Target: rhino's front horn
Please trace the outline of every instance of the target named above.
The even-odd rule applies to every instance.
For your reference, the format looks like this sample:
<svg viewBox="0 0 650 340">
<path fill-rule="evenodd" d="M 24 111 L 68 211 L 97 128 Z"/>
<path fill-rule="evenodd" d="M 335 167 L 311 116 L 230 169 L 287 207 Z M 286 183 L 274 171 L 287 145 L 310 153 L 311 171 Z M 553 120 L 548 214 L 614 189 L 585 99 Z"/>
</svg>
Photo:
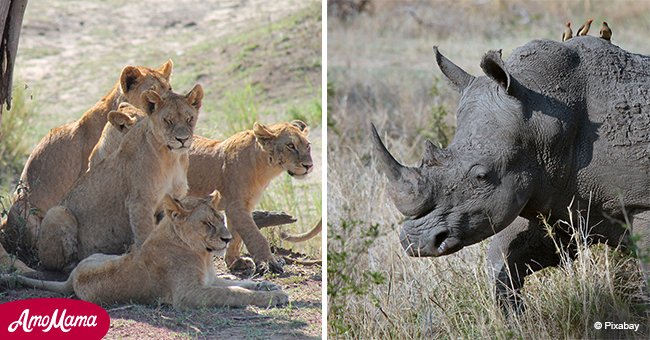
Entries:
<svg viewBox="0 0 650 340">
<path fill-rule="evenodd" d="M 389 194 L 395 205 L 401 213 L 407 216 L 418 216 L 429 209 L 435 204 L 432 200 L 431 194 L 433 187 L 429 182 L 428 178 L 421 173 L 421 168 L 406 167 L 401 164 L 392 156 L 383 143 L 377 132 L 374 124 L 371 124 L 375 152 L 379 160 L 380 167 L 389 180 Z"/>
</svg>

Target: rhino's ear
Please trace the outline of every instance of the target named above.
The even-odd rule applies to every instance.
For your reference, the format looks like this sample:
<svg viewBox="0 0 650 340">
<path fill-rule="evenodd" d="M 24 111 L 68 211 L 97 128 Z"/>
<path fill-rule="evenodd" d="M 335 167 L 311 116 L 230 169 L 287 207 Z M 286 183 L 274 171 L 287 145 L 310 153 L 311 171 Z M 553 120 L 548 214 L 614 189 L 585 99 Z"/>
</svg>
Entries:
<svg viewBox="0 0 650 340">
<path fill-rule="evenodd" d="M 501 55 L 501 50 L 495 51 L 496 50 L 491 50 L 484 55 L 480 65 L 482 69 L 487 76 L 493 80 L 503 88 L 509 95 L 514 95 L 514 85 L 511 77 L 506 68 Z"/>
<path fill-rule="evenodd" d="M 443 73 L 449 80 L 458 92 L 462 92 L 469 84 L 474 78 L 474 77 L 466 72 L 458 66 L 456 65 L 440 53 L 437 46 L 433 46 L 433 50 L 435 54 L 436 60 L 437 63 Z"/>
</svg>

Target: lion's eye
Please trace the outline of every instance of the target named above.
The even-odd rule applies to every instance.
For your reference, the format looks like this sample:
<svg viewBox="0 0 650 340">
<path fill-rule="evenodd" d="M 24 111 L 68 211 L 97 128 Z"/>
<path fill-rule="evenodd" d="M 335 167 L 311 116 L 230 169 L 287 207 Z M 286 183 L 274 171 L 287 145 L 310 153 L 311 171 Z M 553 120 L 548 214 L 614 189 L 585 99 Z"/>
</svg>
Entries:
<svg viewBox="0 0 650 340">
<path fill-rule="evenodd" d="M 311 149 L 311 143 L 307 144 L 307 151 L 310 151 Z"/>
<path fill-rule="evenodd" d="M 168 126 L 172 126 L 173 123 L 172 122 L 170 119 L 164 119 L 165 122 Z"/>
<path fill-rule="evenodd" d="M 191 116 L 187 118 L 187 123 L 190 124 L 191 124 L 193 120 L 193 116 L 192 118 Z"/>
<path fill-rule="evenodd" d="M 289 143 L 286 145 L 288 149 L 293 150 L 295 150 L 295 145 L 293 143 Z"/>
</svg>

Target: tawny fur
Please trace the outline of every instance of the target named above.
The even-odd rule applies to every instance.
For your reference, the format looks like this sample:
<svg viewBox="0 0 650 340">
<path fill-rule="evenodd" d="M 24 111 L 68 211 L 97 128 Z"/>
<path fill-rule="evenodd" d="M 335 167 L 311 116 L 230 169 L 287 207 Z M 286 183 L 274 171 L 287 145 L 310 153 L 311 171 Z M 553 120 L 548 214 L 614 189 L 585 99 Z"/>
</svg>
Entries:
<svg viewBox="0 0 650 340">
<path fill-rule="evenodd" d="M 141 96 L 143 92 L 152 88 L 162 93 L 170 89 L 169 81 L 172 73 L 172 64 L 170 60 L 157 69 L 135 66 L 127 66 L 122 70 L 119 81 L 115 85 L 105 96 L 76 121 L 53 129 L 42 139 L 32 152 L 25 165 L 21 177 L 21 185 L 28 190 L 21 190 L 14 195 L 14 203 L 10 209 L 4 226 L 5 234 L 16 239 L 1 240 L 4 246 L 12 253 L 18 253 L 17 249 L 29 250 L 33 248 L 41 221 L 48 209 L 59 203 L 70 190 L 76 181 L 87 169 L 89 155 L 100 137 L 110 111 L 117 109 L 120 102 L 126 101 L 142 109 L 143 103 Z M 4 264 L 2 254 L 6 254 L 5 249 L 0 249 L 0 265 Z M 30 255 L 23 255 L 24 259 Z"/>
<path fill-rule="evenodd" d="M 133 244 L 138 248 L 154 227 L 154 214 L 167 193 L 181 198 L 187 191 L 188 150 L 203 95 L 202 88 L 198 84 L 185 97 L 168 91 L 161 96 L 151 89 L 143 94 L 147 102 L 147 117 L 126 133 L 118 149 L 83 175 L 60 205 L 66 208 L 53 207 L 44 217 L 37 240 L 38 256 L 44 269 L 61 270 L 94 253 L 122 254 Z"/>
<path fill-rule="evenodd" d="M 292 121 L 266 126 L 256 123 L 253 130 L 246 130 L 222 141 L 213 140 L 197 136 L 190 150 L 190 167 L 188 171 L 189 196 L 204 196 L 215 190 L 221 192 L 223 199 L 219 209 L 225 211 L 228 227 L 233 234 L 233 240 L 229 245 L 225 258 L 228 265 L 232 266 L 240 257 L 242 241 L 257 262 L 267 263 L 272 271 L 279 272 L 283 270 L 271 253 L 268 242 L 255 225 L 251 213 L 270 181 L 285 171 L 294 176 L 302 177 L 310 172 L 313 164 L 310 151 L 310 144 L 307 138 L 308 128 L 302 121 Z"/>
<path fill-rule="evenodd" d="M 94 254 L 80 262 L 73 271 L 66 282 L 41 281 L 20 276 L 15 277 L 18 282 L 32 287 L 64 293 L 74 293 L 81 299 L 101 304 L 129 303 L 134 302 L 148 304 L 160 302 L 173 305 L 177 310 L 207 306 L 241 306 L 254 305 L 262 307 L 284 305 L 288 302 L 288 296 L 277 286 L 269 282 L 235 281 L 217 278 L 212 260 L 213 254 L 223 254 L 231 235 L 225 227 L 223 218 L 215 209 L 220 197 L 217 192 L 213 200 L 188 197 L 179 202 L 166 195 L 164 202 L 166 216 L 148 237 L 140 251 L 121 255 Z M 5 274 L 0 281 L 12 281 L 14 277 Z"/>
<path fill-rule="evenodd" d="M 312 229 L 306 232 L 299 234 L 288 234 L 284 232 L 281 233 L 280 237 L 284 240 L 295 243 L 298 242 L 304 242 L 309 240 L 313 238 L 321 232 L 322 228 L 322 220 L 321 218 Z"/>
<path fill-rule="evenodd" d="M 221 209 L 226 211 L 229 226 L 235 235 L 234 240 L 226 255 L 226 262 L 232 266 L 239 258 L 242 240 L 238 233 L 244 234 L 244 242 L 257 261 L 270 263 L 274 271 L 281 271 L 280 266 L 272 255 L 267 241 L 259 231 L 252 218 L 251 213 L 269 182 L 284 171 L 299 177 L 307 174 L 311 169 L 312 161 L 310 151 L 310 144 L 307 139 L 308 129 L 304 122 L 295 121 L 275 124 L 268 127 L 256 123 L 257 132 L 249 130 L 238 133 L 223 141 L 214 140 L 194 135 L 194 141 L 190 149 L 188 177 L 189 189 L 188 196 L 204 196 L 215 190 L 219 190 L 224 197 Z M 122 135 L 115 127 L 107 125 L 106 129 L 114 131 L 110 135 L 111 141 L 107 140 L 102 152 L 93 152 L 92 162 L 97 162 L 110 153 L 110 146 L 118 143 Z M 290 143 L 294 145 L 294 150 L 286 147 Z"/>
<path fill-rule="evenodd" d="M 118 111 L 113 111 L 108 114 L 108 122 L 106 123 L 99 140 L 93 149 L 89 157 L 88 164 L 89 169 L 93 167 L 102 160 L 106 158 L 118 148 L 125 134 L 138 122 L 146 116 L 144 112 L 128 103 L 124 102 L 119 105 Z"/>
</svg>

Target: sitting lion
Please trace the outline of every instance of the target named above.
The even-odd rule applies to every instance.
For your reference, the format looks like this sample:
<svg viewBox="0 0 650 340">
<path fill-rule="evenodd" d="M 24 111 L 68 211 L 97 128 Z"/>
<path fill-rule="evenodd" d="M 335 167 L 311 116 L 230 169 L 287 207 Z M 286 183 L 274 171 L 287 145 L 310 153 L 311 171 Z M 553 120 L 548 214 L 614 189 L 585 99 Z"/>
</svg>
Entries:
<svg viewBox="0 0 650 340">
<path fill-rule="evenodd" d="M 123 254 L 133 243 L 138 249 L 154 227 L 154 214 L 167 193 L 180 197 L 184 196 L 187 190 L 188 151 L 193 139 L 193 131 L 203 96 L 201 85 L 196 85 L 185 97 L 168 90 L 162 96 L 150 89 L 142 94 L 147 117 L 133 127 L 124 136 L 119 148 L 98 164 L 82 175 L 60 205 L 50 209 L 43 219 L 36 244 L 39 258 L 43 267 L 52 270 L 61 270 L 94 253 Z M 119 111 L 113 111 L 111 116 L 128 115 Z"/>
<path fill-rule="evenodd" d="M 282 272 L 282 267 L 272 254 L 268 242 L 255 225 L 251 213 L 270 181 L 285 171 L 291 176 L 300 178 L 311 172 L 313 165 L 310 150 L 310 143 L 307 138 L 309 129 L 304 122 L 296 120 L 290 123 L 285 122 L 267 126 L 255 122 L 253 129 L 238 133 L 222 141 L 218 141 L 196 136 L 190 151 L 190 166 L 188 172 L 189 195 L 202 197 L 217 189 L 223 196 L 219 209 L 225 211 L 229 229 L 233 235 L 233 241 L 229 244 L 225 259 L 231 269 L 252 266 L 240 258 L 242 240 L 256 261 L 262 264 L 261 271 L 269 269 L 273 272 Z"/>
<path fill-rule="evenodd" d="M 139 251 L 132 251 L 123 255 L 94 254 L 79 263 L 65 282 L 44 281 L 20 276 L 14 277 L 18 282 L 35 288 L 49 290 L 67 294 L 75 293 L 80 299 L 100 304 L 131 303 L 155 304 L 159 301 L 172 305 L 177 309 L 184 309 L 208 306 L 241 306 L 254 305 L 262 307 L 284 305 L 288 303 L 288 295 L 271 282 L 235 281 L 218 278 L 215 273 L 212 259 L 212 255 L 222 255 L 232 237 L 224 225 L 223 217 L 215 210 L 220 198 L 218 191 L 213 198 L 201 199 L 186 196 L 181 202 L 168 196 L 164 198 L 165 217 L 147 238 Z M 2 275 L 2 281 L 10 281 L 14 279 L 12 275 Z"/>
<path fill-rule="evenodd" d="M 152 88 L 160 93 L 170 90 L 169 82 L 172 71 L 172 63 L 170 59 L 157 70 L 139 66 L 126 66 L 122 71 L 119 80 L 112 90 L 76 121 L 53 129 L 42 139 L 32 152 L 25 165 L 21 177 L 21 186 L 15 195 L 3 229 L 3 236 L 0 240 L 7 250 L 14 254 L 18 254 L 21 259 L 31 261 L 34 257 L 33 250 L 34 244 L 42 218 L 49 208 L 59 203 L 70 190 L 75 182 L 87 169 L 89 155 L 97 142 L 107 121 L 107 116 L 110 111 L 117 109 L 119 103 L 123 101 L 129 102 L 139 108 L 143 108 L 142 93 Z"/>
</svg>

